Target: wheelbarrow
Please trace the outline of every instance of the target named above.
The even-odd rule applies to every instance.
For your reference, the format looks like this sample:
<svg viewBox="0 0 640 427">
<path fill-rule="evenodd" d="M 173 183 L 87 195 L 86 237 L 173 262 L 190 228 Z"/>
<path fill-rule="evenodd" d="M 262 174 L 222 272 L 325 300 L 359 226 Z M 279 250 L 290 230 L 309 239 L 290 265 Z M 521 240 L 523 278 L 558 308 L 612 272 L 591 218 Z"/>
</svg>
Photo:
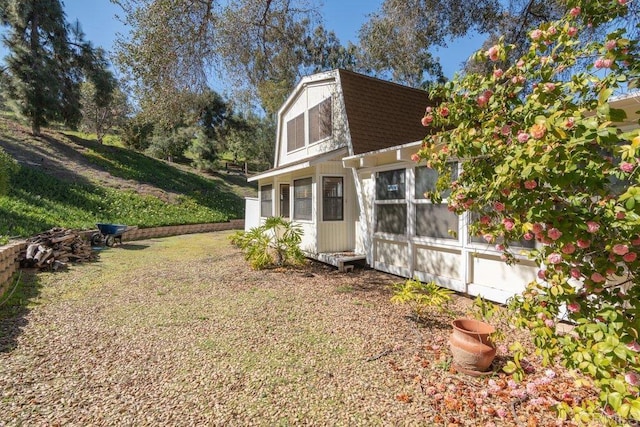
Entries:
<svg viewBox="0 0 640 427">
<path fill-rule="evenodd" d="M 91 242 L 92 246 L 101 246 L 105 245 L 111 247 L 115 244 L 116 240 L 122 245 L 122 236 L 124 232 L 128 229 L 127 225 L 115 224 L 97 223 L 96 225 L 99 231 L 92 234 L 91 238 Z"/>
</svg>

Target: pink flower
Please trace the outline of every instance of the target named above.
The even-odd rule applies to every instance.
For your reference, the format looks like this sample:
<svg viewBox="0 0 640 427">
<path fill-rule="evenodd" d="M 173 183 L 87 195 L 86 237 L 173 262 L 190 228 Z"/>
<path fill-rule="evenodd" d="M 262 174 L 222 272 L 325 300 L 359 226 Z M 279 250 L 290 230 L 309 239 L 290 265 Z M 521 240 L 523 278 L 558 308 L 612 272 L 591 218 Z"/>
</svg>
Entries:
<svg viewBox="0 0 640 427">
<path fill-rule="evenodd" d="M 626 213 L 622 211 L 618 211 L 620 212 L 616 212 L 616 219 L 621 220 L 625 218 L 626 217 Z"/>
<path fill-rule="evenodd" d="M 491 220 L 489 216 L 485 215 L 481 217 L 479 221 L 480 221 L 480 223 L 484 225 L 488 225 L 489 224 Z"/>
<path fill-rule="evenodd" d="M 580 311 L 580 305 L 576 302 L 572 302 L 567 305 L 567 310 L 571 312 L 572 313 L 576 313 Z"/>
<path fill-rule="evenodd" d="M 519 75 L 517 76 L 512 77 L 511 82 L 514 84 L 521 84 L 525 82 L 526 80 L 524 76 Z"/>
<path fill-rule="evenodd" d="M 496 211 L 500 212 L 504 211 L 505 207 L 505 205 L 501 202 L 497 201 L 493 203 L 493 206 Z"/>
<path fill-rule="evenodd" d="M 577 28 L 573 27 L 571 27 L 567 30 L 567 34 L 571 37 L 575 36 L 578 32 Z"/>
<path fill-rule="evenodd" d="M 440 113 L 443 117 L 447 117 L 449 114 L 449 109 L 445 106 L 444 106 L 440 109 Z"/>
<path fill-rule="evenodd" d="M 615 245 L 614 245 L 612 250 L 616 255 L 620 255 L 621 256 L 627 254 L 629 251 L 629 249 L 627 245 L 621 244 L 617 244 Z"/>
<path fill-rule="evenodd" d="M 538 139 L 542 139 L 546 133 L 546 129 L 544 125 L 540 124 L 534 124 L 530 129 L 530 134 L 533 138 Z"/>
<path fill-rule="evenodd" d="M 528 133 L 520 131 L 517 136 L 518 141 L 522 143 L 526 143 L 529 139 L 530 137 Z"/>
<path fill-rule="evenodd" d="M 504 218 L 502 222 L 506 230 L 510 231 L 514 228 L 515 224 L 514 220 L 509 218 Z"/>
<path fill-rule="evenodd" d="M 535 234 L 539 234 L 542 232 L 543 228 L 542 224 L 536 223 L 534 225 L 533 223 L 532 229 Z"/>
<path fill-rule="evenodd" d="M 556 27 L 552 26 L 547 30 L 547 33 L 551 35 L 555 35 L 557 32 L 557 31 Z"/>
<path fill-rule="evenodd" d="M 584 249 L 590 247 L 590 240 L 578 239 L 576 243 L 579 248 Z"/>
<path fill-rule="evenodd" d="M 489 233 L 483 235 L 484 240 L 489 243 L 493 243 L 495 240 L 495 236 Z"/>
<path fill-rule="evenodd" d="M 629 350 L 637 352 L 640 352 L 640 343 L 639 345 L 636 341 L 632 341 L 626 345 Z"/>
<path fill-rule="evenodd" d="M 501 418 L 506 418 L 508 413 L 506 409 L 502 408 L 498 408 L 496 411 L 496 414 Z"/>
<path fill-rule="evenodd" d="M 499 251 L 503 251 L 505 250 L 505 246 L 502 244 L 497 244 L 495 247 L 496 250 Z"/>
<path fill-rule="evenodd" d="M 587 221 L 586 226 L 587 224 L 587 231 L 590 233 L 597 233 L 600 227 L 599 223 L 592 221 Z"/>
<path fill-rule="evenodd" d="M 558 253 L 551 253 L 547 258 L 547 262 L 550 264 L 559 264 L 561 261 L 562 263 L 562 255 Z"/>
<path fill-rule="evenodd" d="M 635 166 L 634 164 L 626 162 L 622 162 L 619 167 L 620 167 L 621 170 L 626 173 L 630 173 L 634 170 Z"/>
<path fill-rule="evenodd" d="M 477 102 L 480 107 L 483 107 L 487 104 L 488 100 L 484 95 L 480 95 L 477 99 Z"/>
<path fill-rule="evenodd" d="M 569 12 L 572 17 L 577 17 L 581 12 L 581 8 L 579 7 L 575 7 L 571 9 L 570 12 Z"/>
<path fill-rule="evenodd" d="M 524 187 L 529 190 L 535 189 L 537 186 L 537 182 L 534 180 L 528 180 L 524 182 Z"/>
<path fill-rule="evenodd" d="M 420 161 L 420 157 L 419 154 L 415 153 L 411 155 L 411 160 L 415 162 L 419 162 Z"/>
<path fill-rule="evenodd" d="M 534 236 L 531 232 L 526 232 L 523 236 L 524 240 L 530 241 L 531 240 L 535 237 Z"/>
<path fill-rule="evenodd" d="M 581 275 L 580 271 L 576 268 L 572 268 L 570 272 L 571 277 L 575 279 L 578 279 L 582 276 Z"/>
<path fill-rule="evenodd" d="M 612 67 L 614 63 L 613 59 L 605 58 L 603 62 L 604 69 L 605 68 L 610 68 Z"/>
<path fill-rule="evenodd" d="M 568 243 L 564 245 L 561 250 L 564 254 L 572 254 L 575 252 L 576 248 L 572 243 Z"/>
<path fill-rule="evenodd" d="M 623 256 L 623 260 L 626 262 L 632 262 L 636 260 L 637 256 L 638 255 L 634 252 L 629 252 Z"/>
<path fill-rule="evenodd" d="M 546 270 L 538 270 L 537 275 L 538 278 L 542 280 L 545 280 L 546 278 Z"/>
<path fill-rule="evenodd" d="M 596 283 L 600 283 L 605 281 L 605 277 L 601 274 L 598 272 L 594 272 L 591 276 L 591 280 Z"/>
<path fill-rule="evenodd" d="M 553 328 L 555 326 L 555 322 L 554 321 L 550 319 L 546 319 L 544 322 L 546 327 L 551 328 Z"/>
<path fill-rule="evenodd" d="M 623 6 L 625 6 L 627 4 L 627 0 L 618 0 L 618 3 Z"/>
<path fill-rule="evenodd" d="M 488 56 L 491 61 L 497 61 L 499 58 L 499 47 L 496 45 L 495 45 L 488 49 L 487 53 L 486 51 L 486 56 Z"/>
<path fill-rule="evenodd" d="M 634 246 L 640 246 L 640 236 L 636 236 L 631 242 Z"/>
<path fill-rule="evenodd" d="M 640 382 L 640 376 L 636 373 L 632 371 L 625 373 L 625 381 L 629 384 L 633 386 L 637 386 Z"/>
<path fill-rule="evenodd" d="M 545 83 L 544 87 L 545 91 L 550 92 L 554 91 L 556 89 L 556 85 L 554 83 L 548 82 L 549 83 Z"/>
<path fill-rule="evenodd" d="M 598 58 L 594 63 L 594 67 L 597 69 L 607 68 L 611 68 L 613 64 L 613 60 L 608 58 Z"/>
<path fill-rule="evenodd" d="M 502 77 L 504 72 L 503 71 L 502 69 L 496 69 L 495 71 L 494 69 L 493 76 L 496 78 L 500 78 Z"/>
<path fill-rule="evenodd" d="M 563 233 L 558 230 L 556 227 L 549 229 L 547 233 L 548 237 L 552 239 L 553 241 L 557 240 L 561 237 Z"/>
<path fill-rule="evenodd" d="M 506 136 L 511 134 L 511 126 L 507 125 L 503 125 L 505 126 L 502 126 L 501 131 L 500 129 L 501 134 Z"/>
<path fill-rule="evenodd" d="M 616 40 L 608 40 L 605 44 L 605 48 L 608 50 L 612 50 L 616 48 L 617 44 Z"/>
<path fill-rule="evenodd" d="M 572 129 L 575 125 L 575 120 L 573 117 L 569 117 L 565 122 L 565 127 L 568 129 Z"/>
<path fill-rule="evenodd" d="M 535 41 L 540 39 L 543 35 L 543 33 L 540 29 L 536 29 L 532 31 L 530 35 L 531 39 Z"/>
<path fill-rule="evenodd" d="M 427 114 L 429 115 L 424 116 L 421 121 L 421 124 L 426 127 L 430 125 L 431 124 L 433 120 L 433 116 L 431 114 Z"/>
</svg>

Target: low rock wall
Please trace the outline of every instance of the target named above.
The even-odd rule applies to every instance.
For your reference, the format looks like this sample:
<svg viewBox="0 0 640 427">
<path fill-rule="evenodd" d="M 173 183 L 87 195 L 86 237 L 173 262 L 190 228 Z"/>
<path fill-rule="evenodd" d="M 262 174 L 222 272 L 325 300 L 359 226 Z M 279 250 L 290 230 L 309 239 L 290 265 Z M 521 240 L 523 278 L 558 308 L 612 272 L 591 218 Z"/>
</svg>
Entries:
<svg viewBox="0 0 640 427">
<path fill-rule="evenodd" d="M 158 227 L 150 228 L 134 228 L 123 233 L 122 238 L 123 242 L 130 241 L 187 234 L 201 233 L 228 230 L 244 230 L 244 219 L 221 223 L 194 224 Z M 19 268 L 18 256 L 27 246 L 26 240 L 20 241 L 13 241 L 6 245 L 0 247 L 0 296 L 3 295 L 13 282 L 11 280 Z M 94 233 L 99 230 L 89 230 L 81 233 L 87 240 Z"/>
</svg>

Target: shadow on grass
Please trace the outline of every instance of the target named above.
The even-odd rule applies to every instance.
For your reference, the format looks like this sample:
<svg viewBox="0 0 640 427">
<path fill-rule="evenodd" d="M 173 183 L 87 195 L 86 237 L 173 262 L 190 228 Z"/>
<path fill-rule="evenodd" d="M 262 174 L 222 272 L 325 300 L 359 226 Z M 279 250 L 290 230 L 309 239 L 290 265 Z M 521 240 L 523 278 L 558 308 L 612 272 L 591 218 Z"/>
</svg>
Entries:
<svg viewBox="0 0 640 427">
<path fill-rule="evenodd" d="M 0 341 L 0 353 L 6 353 L 11 351 L 17 347 L 17 339 L 20 335 L 28 323 L 26 316 L 30 311 L 29 306 L 32 302 L 40 293 L 41 286 L 35 270 L 23 270 L 14 275 L 8 290 L 0 299 Z"/>
<path fill-rule="evenodd" d="M 126 242 L 121 245 L 118 245 L 118 247 L 126 250 L 130 250 L 134 251 L 143 250 L 149 248 L 149 245 L 136 244 L 126 243 Z"/>
</svg>

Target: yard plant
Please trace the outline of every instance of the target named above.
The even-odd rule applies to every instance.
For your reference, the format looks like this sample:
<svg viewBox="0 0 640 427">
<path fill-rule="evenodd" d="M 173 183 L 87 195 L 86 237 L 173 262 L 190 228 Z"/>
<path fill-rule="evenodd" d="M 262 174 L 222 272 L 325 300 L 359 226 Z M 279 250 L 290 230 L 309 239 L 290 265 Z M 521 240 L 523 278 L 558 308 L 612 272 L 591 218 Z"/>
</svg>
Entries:
<svg viewBox="0 0 640 427">
<path fill-rule="evenodd" d="M 511 63 L 508 58 L 514 47 L 501 42 L 475 55 L 475 60 L 493 65 L 492 74 L 469 74 L 432 90 L 433 99 L 443 100 L 439 106 L 427 109 L 422 122 L 431 130 L 415 159 L 440 172 L 439 192 L 449 183 L 447 162 L 452 158 L 460 160 L 463 172 L 451 185 L 449 208 L 457 213 L 471 212 L 470 234 L 481 236 L 500 251 L 506 263 L 516 263 L 520 254 L 509 243 L 534 239 L 538 244 L 529 254 L 539 266 L 538 277 L 529 284 L 525 292 L 509 301 L 518 325 L 531 330 L 538 355 L 547 365 L 558 362 L 585 375 L 578 380 L 601 391 L 599 401 L 586 401 L 573 408 L 563 401 L 555 405 L 561 417 L 573 417 L 576 421 L 617 425 L 640 420 L 640 286 L 640 156 L 640 131 L 622 132 L 618 124 L 627 118 L 625 112 L 611 106 L 615 95 L 637 88 L 640 75 L 637 38 L 627 35 L 624 27 L 631 0 L 569 1 L 567 14 L 559 21 L 545 23 L 529 32 L 531 47 L 520 59 Z M 505 369 L 519 379 L 525 374 L 527 357 L 521 345 L 513 344 L 514 359 Z M 560 317 L 571 321 L 576 327 L 568 334 L 557 333 L 556 322 Z M 437 202 L 440 193 L 431 195 Z"/>
<path fill-rule="evenodd" d="M 300 226 L 280 217 L 270 217 L 265 220 L 264 224 L 246 231 L 238 232 L 231 237 L 232 242 L 242 250 L 246 259 L 254 269 L 262 269 L 277 266 L 284 266 L 301 264 L 304 260 L 304 254 L 300 248 L 302 237 L 302 230 Z"/>
</svg>

